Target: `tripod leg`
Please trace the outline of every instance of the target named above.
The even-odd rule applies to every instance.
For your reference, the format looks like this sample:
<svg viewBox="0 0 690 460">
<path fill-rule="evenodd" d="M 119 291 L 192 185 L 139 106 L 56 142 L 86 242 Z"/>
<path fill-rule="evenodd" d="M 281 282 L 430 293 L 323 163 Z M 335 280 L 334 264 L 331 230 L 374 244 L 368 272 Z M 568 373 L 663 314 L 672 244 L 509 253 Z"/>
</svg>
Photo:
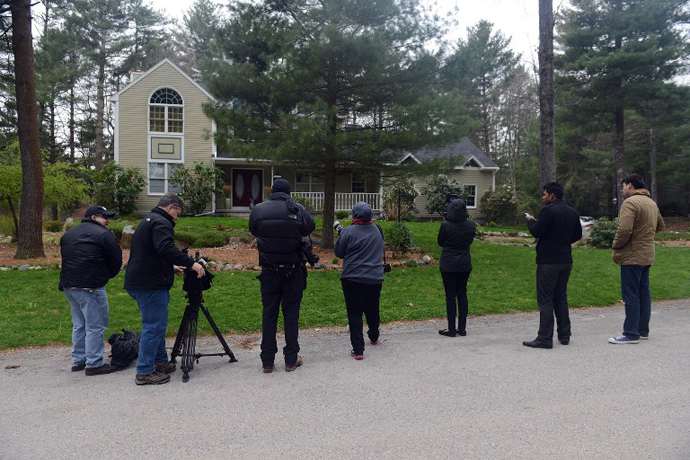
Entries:
<svg viewBox="0 0 690 460">
<path fill-rule="evenodd" d="M 230 358 L 229 362 L 236 362 L 238 361 L 229 347 L 226 342 L 216 325 L 208 310 L 201 303 L 200 307 L 203 312 L 216 335 L 224 349 L 225 352 Z"/>
<path fill-rule="evenodd" d="M 187 382 L 189 379 L 189 373 L 193 368 L 193 362 L 195 358 L 195 347 L 197 331 L 198 317 L 198 310 L 195 308 L 191 308 L 185 328 L 182 349 L 182 358 L 181 369 L 183 372 L 183 382 Z"/>
<path fill-rule="evenodd" d="M 176 337 L 172 351 L 170 357 L 170 363 L 176 363 L 176 357 L 180 356 L 182 348 L 182 343 L 187 322 L 188 322 L 190 314 L 190 309 L 191 305 L 188 303 L 185 309 Z"/>
</svg>

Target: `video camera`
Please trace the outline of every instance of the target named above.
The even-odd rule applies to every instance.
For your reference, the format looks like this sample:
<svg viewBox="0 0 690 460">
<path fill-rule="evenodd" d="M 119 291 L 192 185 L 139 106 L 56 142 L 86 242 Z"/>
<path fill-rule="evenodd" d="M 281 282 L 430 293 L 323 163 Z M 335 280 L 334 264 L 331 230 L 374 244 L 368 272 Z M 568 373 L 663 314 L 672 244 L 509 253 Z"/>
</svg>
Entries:
<svg viewBox="0 0 690 460">
<path fill-rule="evenodd" d="M 212 282 L 214 275 L 207 270 L 206 267 L 208 259 L 200 256 L 198 251 L 195 254 L 194 261 L 204 267 L 205 271 L 204 277 L 198 278 L 196 273 L 188 267 L 185 271 L 183 285 L 183 290 L 186 292 L 201 292 L 210 289 L 212 286 Z M 186 248 L 182 251 L 186 252 Z"/>
<path fill-rule="evenodd" d="M 318 255 L 313 252 L 313 245 L 310 237 L 310 241 L 303 241 L 301 248 L 303 254 L 307 262 L 313 267 L 319 262 L 320 258 Z"/>
</svg>

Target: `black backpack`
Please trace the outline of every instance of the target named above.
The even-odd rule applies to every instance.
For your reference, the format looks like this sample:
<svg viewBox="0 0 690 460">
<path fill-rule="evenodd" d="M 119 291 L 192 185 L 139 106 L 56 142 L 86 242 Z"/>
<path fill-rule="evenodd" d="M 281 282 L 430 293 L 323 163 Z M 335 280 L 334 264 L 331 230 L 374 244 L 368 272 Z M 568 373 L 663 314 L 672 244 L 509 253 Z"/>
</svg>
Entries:
<svg viewBox="0 0 690 460">
<path fill-rule="evenodd" d="M 109 337 L 108 342 L 111 346 L 111 365 L 121 369 L 128 367 L 131 362 L 137 359 L 139 346 L 140 336 L 138 332 L 122 329 L 122 333 L 114 333 Z"/>
</svg>

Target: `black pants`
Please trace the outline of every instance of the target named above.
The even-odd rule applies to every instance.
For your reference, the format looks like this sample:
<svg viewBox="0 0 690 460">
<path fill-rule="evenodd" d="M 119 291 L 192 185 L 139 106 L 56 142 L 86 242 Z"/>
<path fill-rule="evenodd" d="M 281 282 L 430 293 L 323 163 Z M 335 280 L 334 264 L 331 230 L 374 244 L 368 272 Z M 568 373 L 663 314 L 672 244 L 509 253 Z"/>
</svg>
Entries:
<svg viewBox="0 0 690 460">
<path fill-rule="evenodd" d="M 379 337 L 379 327 L 380 321 L 379 302 L 382 283 L 376 284 L 368 284 L 341 279 L 347 310 L 351 342 L 354 353 L 359 355 L 363 354 L 365 348 L 365 344 L 363 336 L 363 325 L 362 314 L 365 315 L 368 328 L 367 335 L 371 341 L 376 341 Z"/>
<path fill-rule="evenodd" d="M 471 272 L 441 272 L 443 282 L 445 291 L 448 326 L 448 330 L 452 332 L 455 328 L 456 310 L 458 319 L 457 331 L 462 332 L 466 332 L 466 323 L 468 312 L 467 283 Z M 456 298 L 457 300 L 457 308 L 456 305 Z"/>
<path fill-rule="evenodd" d="M 273 365 L 277 350 L 277 343 L 276 336 L 279 311 L 282 303 L 284 322 L 285 339 L 286 345 L 283 349 L 286 364 L 292 365 L 296 363 L 299 350 L 298 337 L 298 327 L 300 304 L 305 286 L 306 275 L 302 267 L 288 270 L 282 270 L 263 269 L 260 277 L 263 308 L 262 329 L 261 358 L 263 365 Z"/>
<path fill-rule="evenodd" d="M 537 264 L 537 300 L 540 311 L 540 325 L 537 338 L 538 342 L 553 343 L 554 315 L 556 319 L 558 340 L 569 340 L 571 333 L 571 328 L 568 309 L 567 296 L 567 285 L 571 270 L 573 264 Z"/>
</svg>

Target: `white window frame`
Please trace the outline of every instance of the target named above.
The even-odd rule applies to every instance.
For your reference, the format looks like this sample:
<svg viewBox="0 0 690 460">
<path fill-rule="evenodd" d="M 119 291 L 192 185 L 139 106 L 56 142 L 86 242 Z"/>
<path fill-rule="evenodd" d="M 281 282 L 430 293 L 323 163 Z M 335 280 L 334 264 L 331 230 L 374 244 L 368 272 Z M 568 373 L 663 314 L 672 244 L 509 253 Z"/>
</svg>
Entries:
<svg viewBox="0 0 690 460">
<path fill-rule="evenodd" d="M 478 189 L 476 184 L 462 184 L 464 188 L 465 187 L 474 187 L 474 197 L 473 195 L 474 200 L 474 204 L 473 206 L 467 205 L 466 207 L 469 209 L 477 209 L 477 191 Z"/>
<path fill-rule="evenodd" d="M 184 167 L 184 163 L 180 161 L 158 161 L 150 159 L 147 163 L 147 190 L 149 196 L 161 196 L 172 191 L 169 189 L 171 188 L 169 176 L 170 176 L 170 170 L 169 165 L 174 164 Z M 150 165 L 151 163 L 164 164 L 164 179 L 154 178 L 154 180 L 164 180 L 164 192 L 151 192 L 151 182 L 150 171 L 151 173 Z"/>
<path fill-rule="evenodd" d="M 161 86 L 153 90 L 149 95 L 147 101 L 147 130 L 148 134 L 147 157 L 147 191 L 149 196 L 161 196 L 170 191 L 169 170 L 169 164 L 178 164 L 184 166 L 185 153 L 184 150 L 184 133 L 186 125 L 184 105 L 184 99 L 180 91 L 170 86 Z M 180 160 L 160 159 L 153 159 L 151 149 L 153 137 L 158 138 L 180 139 Z M 164 164 L 164 192 L 151 192 L 150 163 L 160 163 Z M 182 101 L 181 105 L 151 103 L 151 98 L 158 90 L 166 88 L 175 91 L 179 96 Z M 164 125 L 166 131 L 162 132 L 156 131 L 151 131 L 150 114 L 150 106 L 165 107 L 165 118 Z M 172 133 L 168 132 L 168 106 L 178 107 L 182 109 L 182 132 L 176 132 Z M 161 180 L 156 177 L 155 180 Z"/>
<path fill-rule="evenodd" d="M 323 184 L 324 190 L 322 191 L 313 191 L 314 175 L 310 172 L 295 172 L 294 179 L 294 192 L 315 193 L 324 193 L 325 191 L 325 181 L 315 183 L 319 184 Z M 302 176 L 307 176 L 309 179 L 308 185 L 310 186 L 308 191 L 301 190 L 297 191 L 297 175 L 302 173 Z"/>
<path fill-rule="evenodd" d="M 184 106 L 185 108 L 184 99 L 179 91 L 172 87 L 168 86 L 164 86 L 155 89 L 149 94 L 147 108 L 147 129 L 149 134 L 166 134 L 178 136 L 183 136 L 185 131 L 186 123 Z M 161 89 L 169 89 L 177 93 L 182 101 L 181 105 L 155 103 L 151 103 L 151 96 Z M 168 114 L 170 106 L 182 109 L 182 132 L 170 132 L 168 125 L 169 119 Z M 151 107 L 164 107 L 164 131 L 151 131 Z"/>
<path fill-rule="evenodd" d="M 367 184 L 366 175 L 363 173 L 358 173 L 362 175 L 363 188 L 363 192 L 356 192 L 353 190 L 354 186 L 354 178 L 355 174 L 353 171 L 351 174 L 351 193 L 366 193 L 367 188 Z"/>
</svg>

